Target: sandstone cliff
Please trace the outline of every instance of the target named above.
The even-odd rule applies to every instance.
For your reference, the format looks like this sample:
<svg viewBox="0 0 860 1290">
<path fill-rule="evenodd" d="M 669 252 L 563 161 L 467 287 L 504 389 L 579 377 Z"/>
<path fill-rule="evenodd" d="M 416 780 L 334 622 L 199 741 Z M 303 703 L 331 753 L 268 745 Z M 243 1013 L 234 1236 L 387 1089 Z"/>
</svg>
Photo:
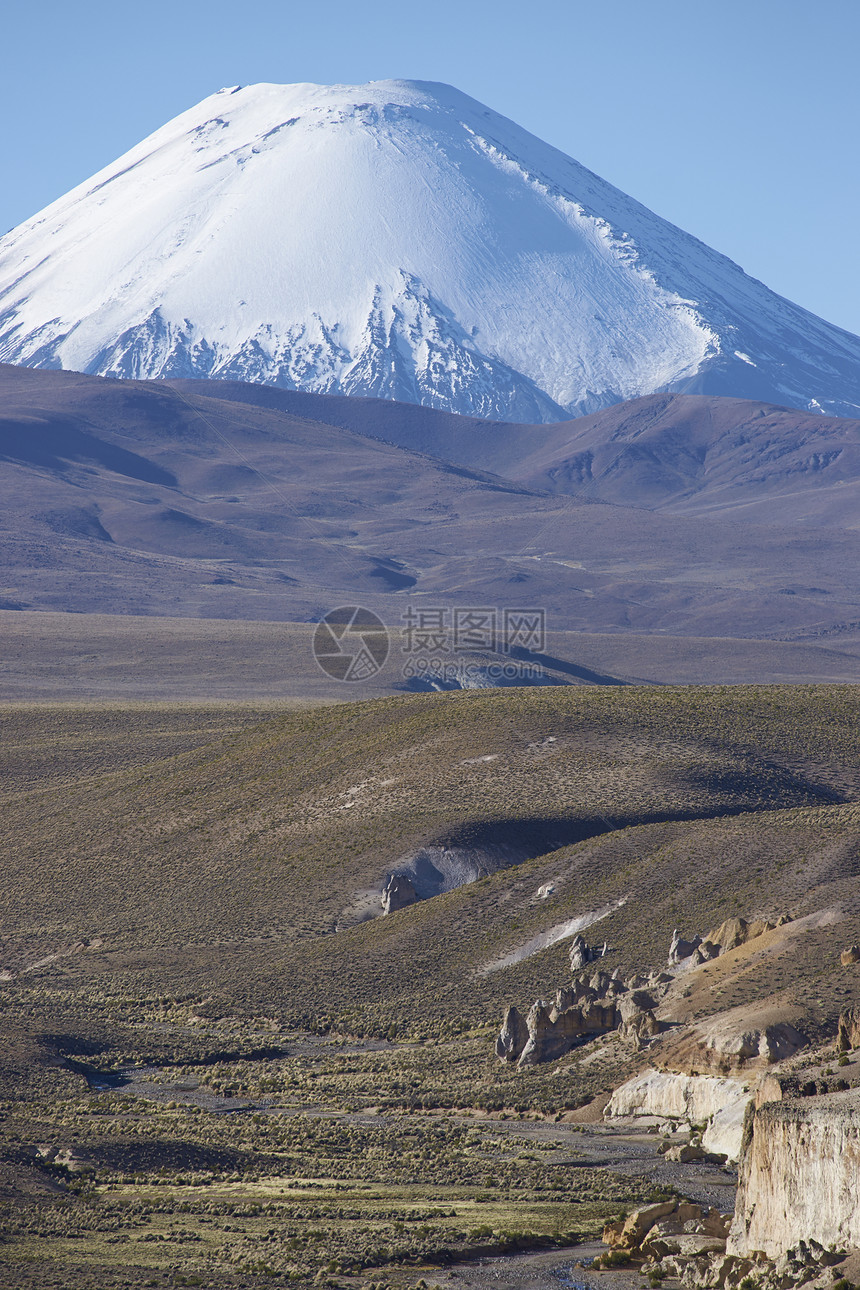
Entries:
<svg viewBox="0 0 860 1290">
<path fill-rule="evenodd" d="M 819 1098 L 770 1103 L 755 1111 L 748 1122 L 735 1213 L 728 1244 L 729 1253 L 742 1255 L 759 1249 L 773 1259 L 802 1239 L 843 1247 L 860 1247 L 860 1090 L 851 1090 Z"/>
</svg>

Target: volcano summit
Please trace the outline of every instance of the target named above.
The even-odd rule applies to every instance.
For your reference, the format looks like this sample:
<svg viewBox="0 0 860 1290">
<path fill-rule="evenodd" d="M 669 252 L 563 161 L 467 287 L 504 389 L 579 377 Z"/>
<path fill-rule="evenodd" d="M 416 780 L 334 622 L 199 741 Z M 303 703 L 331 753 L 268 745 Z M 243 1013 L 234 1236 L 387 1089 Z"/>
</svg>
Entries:
<svg viewBox="0 0 860 1290">
<path fill-rule="evenodd" d="M 0 240 L 0 361 L 124 377 L 208 377 L 248 380 L 308 391 L 386 397 L 489 418 L 527 422 L 559 420 L 661 390 L 729 394 L 853 417 L 860 407 L 860 340 L 774 294 L 725 257 L 661 219 L 571 159 L 457 90 L 435 83 L 382 81 L 360 86 L 262 85 L 222 90 L 176 118 L 108 167 Z"/>
</svg>

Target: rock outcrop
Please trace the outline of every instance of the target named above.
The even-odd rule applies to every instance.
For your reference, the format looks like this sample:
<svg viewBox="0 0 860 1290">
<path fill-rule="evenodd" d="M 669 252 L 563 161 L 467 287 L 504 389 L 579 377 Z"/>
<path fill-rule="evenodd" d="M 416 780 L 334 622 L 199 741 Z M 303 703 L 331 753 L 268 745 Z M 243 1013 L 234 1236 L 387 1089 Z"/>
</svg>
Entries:
<svg viewBox="0 0 860 1290">
<path fill-rule="evenodd" d="M 592 961 L 596 957 L 594 952 L 581 935 L 575 935 L 572 941 L 569 954 L 571 970 L 575 974 Z"/>
<path fill-rule="evenodd" d="M 599 948 L 591 947 L 581 935 L 577 934 L 572 940 L 569 953 L 571 971 L 575 975 L 589 964 L 605 957 L 610 949 L 607 941 Z"/>
<path fill-rule="evenodd" d="M 582 978 L 557 993 L 553 1004 L 539 999 L 532 1007 L 524 1023 L 528 1034 L 525 1044 L 520 1047 L 522 1017 L 515 1007 L 507 1008 L 496 1046 L 497 1056 L 506 1061 L 518 1061 L 521 1066 L 531 1066 L 558 1059 L 584 1040 L 619 1028 L 622 1039 L 635 1048 L 641 1048 L 665 1028 L 655 1015 L 656 1000 L 670 977 L 638 977 L 627 983 L 616 973 L 598 972 L 589 979 Z"/>
<path fill-rule="evenodd" d="M 634 1049 L 640 1049 L 665 1029 L 664 1023 L 657 1019 L 654 1011 L 657 1006 L 657 1000 L 652 992 L 642 989 L 635 989 L 622 996 L 619 1001 L 618 1008 L 621 1022 L 620 1029 L 621 1038 Z"/>
<path fill-rule="evenodd" d="M 806 1037 L 787 1021 L 756 1017 L 755 1010 L 745 1021 L 742 1009 L 734 1009 L 729 1013 L 715 1014 L 711 1019 L 695 1024 L 693 1031 L 704 1054 L 724 1071 L 741 1068 L 750 1065 L 761 1066 L 783 1061 L 792 1056 L 807 1044 Z"/>
<path fill-rule="evenodd" d="M 681 1238 L 669 1252 L 658 1257 L 650 1251 L 662 1249 L 658 1224 L 652 1230 L 655 1239 L 652 1246 L 650 1236 L 638 1252 L 647 1259 L 657 1259 L 645 1265 L 653 1285 L 667 1278 L 678 1279 L 687 1290 L 735 1290 L 739 1287 L 752 1285 L 757 1290 L 789 1290 L 801 1286 L 808 1290 L 830 1290 L 843 1270 L 835 1266 L 843 1258 L 814 1241 L 801 1241 L 774 1261 L 769 1260 L 760 1250 L 745 1256 L 725 1253 L 725 1243 L 702 1236 Z"/>
<path fill-rule="evenodd" d="M 401 874 L 390 874 L 387 879 L 382 892 L 381 901 L 384 914 L 389 914 L 417 902 L 419 897 L 410 878 Z"/>
<path fill-rule="evenodd" d="M 528 1040 L 519 1058 L 519 1066 L 525 1067 L 555 1060 L 569 1052 L 583 1037 L 592 1037 L 615 1029 L 618 1019 L 615 1003 L 611 999 L 588 1002 L 582 1005 L 562 1008 L 539 1001 L 532 1006 L 527 1018 Z"/>
<path fill-rule="evenodd" d="M 782 915 L 776 922 L 760 919 L 749 922 L 741 918 L 730 918 L 704 937 L 696 936 L 689 940 L 682 938 L 679 931 L 675 929 L 669 951 L 668 964 L 676 967 L 683 963 L 690 967 L 707 962 L 790 921 L 787 915 Z"/>
<path fill-rule="evenodd" d="M 776 922 L 760 919 L 749 922 L 741 918 L 731 918 L 725 921 L 720 927 L 709 933 L 706 939 L 720 946 L 721 952 L 725 953 L 762 935 L 789 921 L 786 916 L 782 916 Z"/>
<path fill-rule="evenodd" d="M 844 1263 L 844 1254 L 812 1236 L 802 1239 L 770 1256 L 762 1248 L 739 1250 L 733 1248 L 737 1217 L 682 1200 L 673 1200 L 648 1206 L 604 1227 L 602 1239 L 612 1250 L 594 1262 L 594 1268 L 614 1267 L 619 1255 L 626 1261 L 641 1263 L 653 1286 L 668 1278 L 678 1279 L 687 1290 L 731 1290 L 752 1285 L 758 1290 L 788 1290 L 802 1286 L 809 1290 L 827 1290 L 843 1276 L 843 1267 L 850 1267 L 854 1260 Z"/>
<path fill-rule="evenodd" d="M 516 1007 L 512 1005 L 505 1012 L 500 1033 L 496 1043 L 496 1054 L 500 1059 L 508 1061 L 517 1061 L 521 1055 L 529 1039 L 529 1030 L 525 1019 Z"/>
<path fill-rule="evenodd" d="M 755 1095 L 747 1081 L 737 1078 L 664 1072 L 650 1069 L 628 1080 L 614 1091 L 603 1114 L 608 1119 L 636 1116 L 651 1116 L 682 1121 L 690 1125 L 707 1125 L 702 1141 L 702 1151 L 735 1160 L 740 1158 L 745 1111 Z"/>
<path fill-rule="evenodd" d="M 847 1051 L 860 1048 L 860 1008 L 852 1008 L 843 1010 L 839 1018 L 837 1038 L 837 1048 L 841 1051 Z"/>
<path fill-rule="evenodd" d="M 683 939 L 676 927 L 673 934 L 668 957 L 668 965 L 676 966 L 686 959 L 690 958 L 702 943 L 702 938 L 697 936 L 690 940 Z"/>
<path fill-rule="evenodd" d="M 756 1111 L 748 1123 L 735 1212 L 727 1248 L 730 1254 L 743 1255 L 759 1250 L 774 1259 L 802 1239 L 840 1248 L 860 1246 L 860 1094 L 856 1089 L 819 1098 L 769 1103 Z"/>
<path fill-rule="evenodd" d="M 778 925 L 762 919 L 750 922 L 735 917 L 724 922 L 704 940 L 698 935 L 687 941 L 675 929 L 669 953 L 669 966 L 675 971 L 656 971 L 624 979 L 618 970 L 610 974 L 599 970 L 587 981 L 583 971 L 588 964 L 605 956 L 608 946 L 596 950 L 577 934 L 570 945 L 570 960 L 575 979 L 572 985 L 558 992 L 554 1005 L 538 1000 L 527 1017 L 529 1037 L 522 1050 L 515 1041 L 506 1017 L 497 1045 L 497 1054 L 503 1059 L 533 1065 L 559 1058 L 582 1040 L 618 1028 L 620 1041 L 637 1051 L 648 1047 L 667 1030 L 678 1030 L 678 1035 L 666 1041 L 672 1049 L 668 1065 L 687 1071 L 703 1065 L 727 1074 L 747 1064 L 760 1065 L 783 1060 L 805 1045 L 806 1039 L 789 1023 L 771 1013 L 755 1024 L 737 1009 L 704 1022 L 679 1026 L 670 1010 L 666 1016 L 660 1006 L 677 975 L 773 930 Z M 741 1129 L 737 1121 L 718 1130 L 729 1134 L 733 1145 Z"/>
</svg>

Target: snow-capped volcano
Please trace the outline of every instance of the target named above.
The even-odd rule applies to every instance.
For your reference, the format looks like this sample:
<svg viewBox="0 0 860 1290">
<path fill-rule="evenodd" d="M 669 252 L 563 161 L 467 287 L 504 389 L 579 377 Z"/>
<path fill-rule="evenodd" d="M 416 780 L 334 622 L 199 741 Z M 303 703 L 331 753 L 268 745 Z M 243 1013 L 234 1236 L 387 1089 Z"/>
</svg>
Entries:
<svg viewBox="0 0 860 1290">
<path fill-rule="evenodd" d="M 663 389 L 728 393 L 848 415 L 860 408 L 860 340 L 772 293 L 728 260 L 652 213 L 569 158 L 459 91 L 433 82 L 383 81 L 360 86 L 262 85 L 222 90 L 173 120 L 88 181 L 0 240 L 0 361 L 128 377 L 204 376 L 250 380 L 311 391 L 394 398 L 487 417 L 523 421 L 555 420 Z"/>
</svg>

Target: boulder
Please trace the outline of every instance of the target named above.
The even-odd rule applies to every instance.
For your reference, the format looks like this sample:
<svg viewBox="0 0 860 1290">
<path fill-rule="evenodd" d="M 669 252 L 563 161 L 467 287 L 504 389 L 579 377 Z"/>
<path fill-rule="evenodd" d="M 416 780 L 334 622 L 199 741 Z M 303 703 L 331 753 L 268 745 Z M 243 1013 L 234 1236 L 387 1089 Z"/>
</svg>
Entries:
<svg viewBox="0 0 860 1290">
<path fill-rule="evenodd" d="M 727 1240 L 733 1217 L 733 1213 L 722 1213 L 715 1208 L 711 1208 L 695 1223 L 695 1230 L 689 1227 L 685 1230 L 691 1230 L 723 1240 Z"/>
<path fill-rule="evenodd" d="M 705 1159 L 707 1154 L 702 1147 L 694 1144 L 689 1143 L 668 1147 L 664 1154 L 667 1161 L 678 1163 L 685 1163 L 693 1161 L 699 1161 Z"/>
<path fill-rule="evenodd" d="M 855 945 L 841 952 L 840 959 L 841 966 L 850 966 L 860 962 L 860 946 Z"/>
<path fill-rule="evenodd" d="M 400 874 L 390 874 L 387 879 L 381 897 L 382 910 L 385 915 L 389 914 L 417 902 L 419 898 L 411 880 L 408 876 Z"/>
<path fill-rule="evenodd" d="M 716 1112 L 702 1135 L 702 1146 L 709 1156 L 726 1161 L 737 1161 L 741 1153 L 743 1141 L 743 1131 L 748 1102 L 741 1100 Z"/>
<path fill-rule="evenodd" d="M 725 1255 L 725 1247 L 732 1216 L 688 1202 L 681 1202 L 670 1215 L 653 1223 L 641 1243 L 640 1252 L 649 1259 L 657 1261 L 676 1257 L 680 1262 L 671 1268 L 664 1266 L 664 1272 L 668 1275 L 678 1276 L 688 1260 L 706 1257 L 711 1260 Z"/>
<path fill-rule="evenodd" d="M 496 1054 L 500 1059 L 508 1061 L 515 1061 L 519 1059 L 529 1039 L 528 1027 L 525 1019 L 515 1006 L 510 1006 L 505 1012 L 500 1033 L 496 1043 Z"/>
<path fill-rule="evenodd" d="M 677 1201 L 671 1200 L 649 1206 L 632 1213 L 622 1222 L 607 1225 L 604 1229 L 602 1237 L 603 1243 L 619 1249 L 632 1250 L 638 1249 L 653 1226 L 660 1220 L 674 1213 L 677 1208 Z"/>
<path fill-rule="evenodd" d="M 718 1253 L 705 1260 L 701 1260 L 698 1272 L 698 1285 L 713 1290 L 720 1290 L 724 1287 L 735 1287 L 752 1272 L 755 1266 L 752 1260 L 724 1254 Z M 683 1280 L 685 1270 L 682 1260 L 678 1259 L 673 1268 L 667 1268 L 667 1275 L 675 1275 Z"/>
<path fill-rule="evenodd" d="M 685 1259 L 691 1259 L 704 1255 L 725 1254 L 726 1246 L 726 1241 L 703 1234 L 684 1234 L 665 1238 L 661 1245 L 666 1247 L 663 1253 L 663 1258 L 667 1254 L 677 1255 Z"/>
</svg>

